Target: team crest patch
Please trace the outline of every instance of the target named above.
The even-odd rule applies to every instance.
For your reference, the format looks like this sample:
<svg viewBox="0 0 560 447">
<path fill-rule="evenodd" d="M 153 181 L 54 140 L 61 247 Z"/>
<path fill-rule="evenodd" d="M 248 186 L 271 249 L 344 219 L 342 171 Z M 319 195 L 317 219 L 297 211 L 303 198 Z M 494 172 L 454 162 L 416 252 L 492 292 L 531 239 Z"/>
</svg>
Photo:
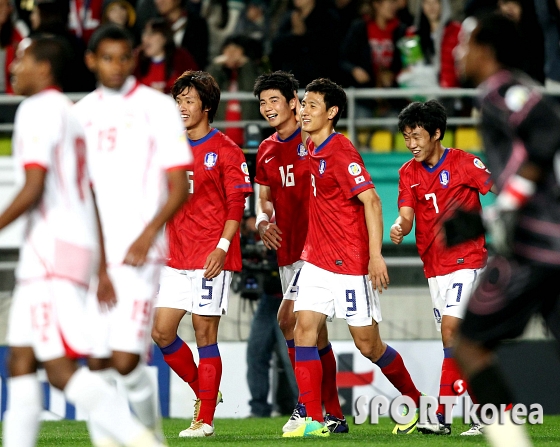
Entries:
<svg viewBox="0 0 560 447">
<path fill-rule="evenodd" d="M 474 164 L 477 168 L 482 169 L 486 169 L 486 167 L 482 161 L 480 159 L 476 158 L 474 160 Z"/>
<path fill-rule="evenodd" d="M 249 175 L 249 172 L 248 167 L 246 162 L 243 162 L 241 165 L 241 169 L 244 174 Z"/>
<path fill-rule="evenodd" d="M 206 154 L 204 158 L 204 164 L 207 168 L 211 168 L 215 166 L 217 162 L 217 158 L 218 158 L 217 154 L 212 152 L 210 152 Z"/>
<path fill-rule="evenodd" d="M 449 183 L 450 179 L 450 176 L 449 171 L 445 170 L 443 170 L 439 173 L 439 177 L 440 183 L 443 187 L 447 187 Z"/>
<path fill-rule="evenodd" d="M 303 157 L 308 155 L 308 152 L 306 148 L 303 143 L 299 143 L 297 147 L 297 153 L 299 157 Z"/>
<path fill-rule="evenodd" d="M 360 174 L 361 172 L 361 168 L 358 163 L 352 162 L 354 163 L 350 163 L 348 167 L 348 171 L 351 175 L 356 176 Z"/>
<path fill-rule="evenodd" d="M 319 171 L 320 175 L 323 175 L 326 169 L 326 161 L 323 159 L 321 159 L 319 165 Z"/>
</svg>

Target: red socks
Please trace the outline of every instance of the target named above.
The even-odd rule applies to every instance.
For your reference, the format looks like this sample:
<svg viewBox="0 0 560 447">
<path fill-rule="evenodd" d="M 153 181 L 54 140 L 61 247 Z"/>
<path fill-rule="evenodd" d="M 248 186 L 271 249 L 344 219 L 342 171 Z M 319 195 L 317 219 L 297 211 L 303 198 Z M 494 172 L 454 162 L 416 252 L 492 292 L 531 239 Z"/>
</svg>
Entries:
<svg viewBox="0 0 560 447">
<path fill-rule="evenodd" d="M 418 409 L 421 394 L 417 389 L 412 380 L 408 371 L 405 366 L 402 358 L 398 352 L 388 345 L 387 346 L 385 353 L 374 363 L 378 365 L 383 373 L 387 378 L 402 394 L 412 398 Z"/>
<path fill-rule="evenodd" d="M 337 370 L 336 359 L 330 343 L 326 347 L 318 351 L 319 354 L 323 372 L 321 388 L 321 393 L 323 404 L 325 408 L 325 412 L 340 419 L 344 418 L 339 401 L 336 379 Z"/>
<path fill-rule="evenodd" d="M 295 375 L 299 390 L 299 402 L 305 405 L 307 416 L 318 422 L 324 422 L 321 398 L 322 366 L 318 351 L 316 346 L 306 347 L 296 346 L 295 350 L 296 356 L 296 362 Z"/>
<path fill-rule="evenodd" d="M 173 343 L 165 347 L 160 349 L 163 354 L 164 360 L 177 375 L 183 380 L 189 384 L 198 399 L 199 395 L 198 370 L 192 352 L 186 343 L 177 336 Z"/>
<path fill-rule="evenodd" d="M 288 351 L 289 358 L 292 365 L 292 367 L 295 373 L 295 344 L 294 339 L 290 339 L 292 340 L 286 340 L 286 343 Z"/>
<path fill-rule="evenodd" d="M 444 348 L 444 357 L 442 365 L 442 369 L 440 383 L 440 389 L 439 396 L 456 396 L 453 386 L 457 380 L 463 379 L 462 378 L 460 370 L 454 358 L 452 357 L 451 348 Z M 437 410 L 437 413 L 444 414 L 444 406 L 440 403 Z"/>
<path fill-rule="evenodd" d="M 202 420 L 207 424 L 212 425 L 222 373 L 222 363 L 217 343 L 210 345 L 198 348 L 200 361 L 199 362 L 199 382 L 200 390 L 199 397 L 201 401 L 200 411 L 197 420 Z"/>
</svg>

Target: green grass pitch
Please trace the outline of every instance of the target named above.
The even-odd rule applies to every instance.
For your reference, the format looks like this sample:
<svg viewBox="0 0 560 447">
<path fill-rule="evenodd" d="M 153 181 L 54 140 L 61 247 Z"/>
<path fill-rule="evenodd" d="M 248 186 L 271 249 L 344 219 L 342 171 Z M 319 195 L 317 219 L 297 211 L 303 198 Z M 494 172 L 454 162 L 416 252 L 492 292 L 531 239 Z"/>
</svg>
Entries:
<svg viewBox="0 0 560 447">
<path fill-rule="evenodd" d="M 312 439 L 287 439 L 281 437 L 281 428 L 286 418 L 271 418 L 267 419 L 215 419 L 216 436 L 202 439 L 185 439 L 177 437 L 178 433 L 185 428 L 190 421 L 179 419 L 164 419 L 164 430 L 169 447 L 184 446 L 194 447 L 221 444 L 233 447 L 242 446 L 290 446 L 305 443 L 328 443 L 332 445 L 349 447 L 359 445 L 380 447 L 381 446 L 425 446 L 429 447 L 450 446 L 488 446 L 483 437 L 463 437 L 459 434 L 468 428 L 460 419 L 456 419 L 453 425 L 453 432 L 451 436 L 422 435 L 418 433 L 398 436 L 390 434 L 394 423 L 388 418 L 381 418 L 378 425 L 366 424 L 357 427 L 350 422 L 350 434 L 332 435 L 328 438 Z M 77 421 L 61 421 L 57 422 L 43 422 L 37 446 L 48 447 L 70 446 L 75 447 L 90 446 L 85 423 Z M 527 425 L 532 439 L 535 446 L 560 446 L 560 416 L 545 416 L 543 425 Z"/>
</svg>

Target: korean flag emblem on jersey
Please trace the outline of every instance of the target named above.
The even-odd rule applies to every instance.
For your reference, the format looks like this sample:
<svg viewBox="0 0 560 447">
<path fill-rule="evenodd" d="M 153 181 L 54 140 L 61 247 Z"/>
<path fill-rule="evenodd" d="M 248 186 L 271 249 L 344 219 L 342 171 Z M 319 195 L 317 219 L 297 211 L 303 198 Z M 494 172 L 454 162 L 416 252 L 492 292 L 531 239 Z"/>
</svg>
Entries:
<svg viewBox="0 0 560 447">
<path fill-rule="evenodd" d="M 299 157 L 304 157 L 308 155 L 308 152 L 306 148 L 303 143 L 299 143 L 297 147 L 297 153 Z"/>
<path fill-rule="evenodd" d="M 250 175 L 249 174 L 248 166 L 246 162 L 244 162 L 241 164 L 241 168 L 242 172 L 246 175 Z"/>
<path fill-rule="evenodd" d="M 216 153 L 211 152 L 207 153 L 204 158 L 204 165 L 209 169 L 213 168 L 216 164 L 217 160 L 218 157 Z"/>
<path fill-rule="evenodd" d="M 450 175 L 448 171 L 447 170 L 443 170 L 439 173 L 439 177 L 440 183 L 445 189 L 448 185 L 450 180 Z"/>
<path fill-rule="evenodd" d="M 348 167 L 348 171 L 351 175 L 356 176 L 360 174 L 361 172 L 361 168 L 358 163 L 353 162 L 351 163 L 350 163 Z"/>
<path fill-rule="evenodd" d="M 326 161 L 323 159 L 321 159 L 319 163 L 319 174 L 322 175 L 323 175 L 326 169 Z"/>
</svg>

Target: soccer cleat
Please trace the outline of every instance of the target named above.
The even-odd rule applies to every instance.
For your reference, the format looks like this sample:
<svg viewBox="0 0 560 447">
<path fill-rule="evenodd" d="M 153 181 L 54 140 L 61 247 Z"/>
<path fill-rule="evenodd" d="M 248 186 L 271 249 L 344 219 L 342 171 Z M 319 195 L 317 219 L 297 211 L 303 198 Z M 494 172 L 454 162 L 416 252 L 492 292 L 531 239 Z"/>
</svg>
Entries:
<svg viewBox="0 0 560 447">
<path fill-rule="evenodd" d="M 191 424 L 197 421 L 198 415 L 200 411 L 201 400 L 199 399 L 195 400 L 193 416 Z M 221 391 L 218 391 L 216 403 L 216 407 L 219 403 L 223 403 L 223 397 Z"/>
<path fill-rule="evenodd" d="M 331 434 L 325 423 L 321 423 L 317 421 L 312 420 L 310 417 L 306 417 L 303 423 L 300 423 L 298 427 L 292 431 L 288 431 L 283 433 L 283 437 L 327 437 Z"/>
<path fill-rule="evenodd" d="M 304 405 L 298 402 L 295 407 L 292 414 L 287 422 L 283 427 L 282 431 L 284 433 L 293 431 L 305 423 L 307 414 L 306 409 Z"/>
<path fill-rule="evenodd" d="M 417 426 L 417 430 L 421 433 L 426 434 L 447 435 L 451 435 L 451 424 L 445 424 L 444 420 L 444 416 L 438 412 L 437 416 L 438 422 L 434 424 L 428 421 L 424 424 L 418 423 Z"/>
<path fill-rule="evenodd" d="M 394 434 L 411 434 L 416 430 L 419 416 L 419 411 L 420 410 L 416 409 L 415 414 L 411 421 L 407 424 L 396 424 L 392 432 Z M 402 415 L 405 416 L 408 414 L 408 407 L 405 405 L 402 412 Z"/>
<path fill-rule="evenodd" d="M 189 438 L 208 437 L 214 435 L 214 429 L 211 425 L 207 424 L 202 420 L 199 420 L 192 423 L 190 427 L 184 430 L 179 433 L 179 437 L 185 438 Z"/>
<path fill-rule="evenodd" d="M 335 417 L 329 414 L 327 414 L 325 418 L 325 423 L 327 427 L 331 433 L 349 433 L 349 427 L 345 417 L 341 419 Z"/>
<path fill-rule="evenodd" d="M 466 431 L 461 433 L 462 436 L 476 436 L 483 435 L 484 433 L 484 428 L 483 424 L 471 423 L 470 429 Z"/>
</svg>

